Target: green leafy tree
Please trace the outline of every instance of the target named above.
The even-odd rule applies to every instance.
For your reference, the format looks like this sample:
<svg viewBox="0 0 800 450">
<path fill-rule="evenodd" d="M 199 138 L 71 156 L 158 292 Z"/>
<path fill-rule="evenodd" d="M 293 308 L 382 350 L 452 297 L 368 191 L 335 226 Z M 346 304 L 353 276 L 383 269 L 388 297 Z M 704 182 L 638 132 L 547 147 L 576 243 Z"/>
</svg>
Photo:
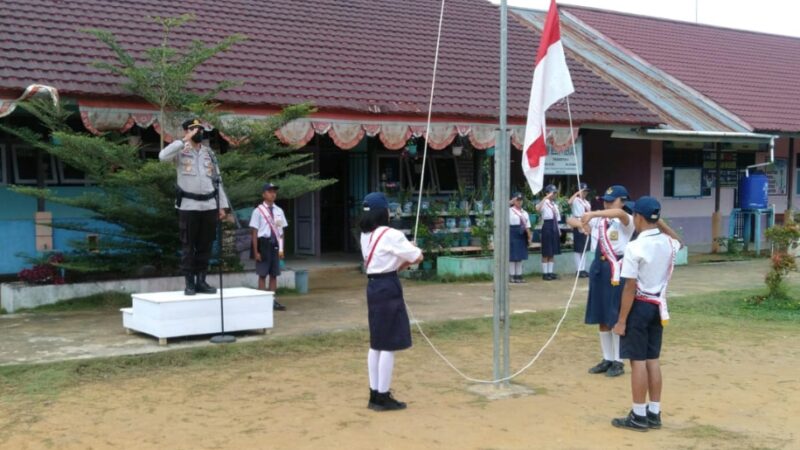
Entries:
<svg viewBox="0 0 800 450">
<path fill-rule="evenodd" d="M 96 234 L 102 237 L 92 246 L 82 241 L 73 241 L 74 252 L 68 255 L 62 267 L 82 271 L 129 272 L 143 265 L 151 265 L 161 272 L 172 272 L 177 268 L 179 256 L 179 234 L 174 205 L 175 166 L 140 158 L 138 148 L 130 144 L 127 138 L 116 133 L 95 136 L 66 126 L 70 113 L 58 105 L 36 99 L 18 105 L 39 121 L 37 128 L 0 125 L 0 129 L 39 149 L 55 156 L 71 167 L 83 171 L 93 187 L 75 197 L 59 195 L 48 189 L 18 186 L 11 187 L 16 192 L 88 210 L 102 222 L 77 221 L 53 225 L 61 228 Z M 91 31 L 112 49 L 119 64 L 101 63 L 95 64 L 127 78 L 126 88 L 159 108 L 162 113 L 183 114 L 187 111 L 201 113 L 237 145 L 218 157 L 227 195 L 234 208 L 257 204 L 263 182 L 268 179 L 281 185 L 281 199 L 294 198 L 335 183 L 334 179 L 319 180 L 315 174 L 297 174 L 298 170 L 312 163 L 312 154 L 295 152 L 282 144 L 275 136 L 275 131 L 290 121 L 308 115 L 314 109 L 308 104 L 291 106 L 271 117 L 259 120 L 237 119 L 218 111 L 212 100 L 219 92 L 233 84 L 225 81 L 207 92 L 190 92 L 187 86 L 195 70 L 200 64 L 239 41 L 242 37 L 230 37 L 209 48 L 195 41 L 183 51 L 166 46 L 168 33 L 189 19 L 184 16 L 174 19 L 157 19 L 164 27 L 163 45 L 145 52 L 147 62 L 141 63 L 122 48 L 110 32 Z"/>
</svg>

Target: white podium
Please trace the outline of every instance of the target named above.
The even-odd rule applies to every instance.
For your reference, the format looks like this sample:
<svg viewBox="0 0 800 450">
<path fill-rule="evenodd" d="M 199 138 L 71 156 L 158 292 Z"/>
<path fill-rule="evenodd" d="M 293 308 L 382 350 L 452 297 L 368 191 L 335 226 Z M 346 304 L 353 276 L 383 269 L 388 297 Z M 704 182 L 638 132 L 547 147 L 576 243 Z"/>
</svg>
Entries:
<svg viewBox="0 0 800 450">
<path fill-rule="evenodd" d="M 219 333 L 221 329 L 219 292 L 215 294 L 199 294 L 192 296 L 185 296 L 181 290 L 171 292 L 143 293 L 132 294 L 132 308 L 121 308 L 123 325 L 129 333 L 135 331 L 151 335 L 159 339 L 159 345 L 166 345 L 168 338 Z M 256 330 L 263 332 L 273 327 L 273 310 L 274 292 L 239 287 L 237 288 L 225 288 L 223 293 L 225 332 Z"/>
</svg>

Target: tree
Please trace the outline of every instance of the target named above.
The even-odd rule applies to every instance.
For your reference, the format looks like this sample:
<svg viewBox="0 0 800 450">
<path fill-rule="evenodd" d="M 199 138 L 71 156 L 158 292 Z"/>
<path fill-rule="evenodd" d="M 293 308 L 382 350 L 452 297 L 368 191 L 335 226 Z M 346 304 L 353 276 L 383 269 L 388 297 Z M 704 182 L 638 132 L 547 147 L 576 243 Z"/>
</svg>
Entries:
<svg viewBox="0 0 800 450">
<path fill-rule="evenodd" d="M 95 248 L 80 240 L 73 243 L 75 250 L 62 265 L 75 270 L 129 272 L 143 265 L 152 265 L 162 272 L 175 271 L 179 257 L 178 225 L 175 216 L 175 166 L 140 158 L 138 148 L 130 144 L 126 137 L 113 132 L 98 136 L 71 129 L 65 124 L 70 113 L 45 101 L 35 99 L 18 105 L 35 117 L 43 128 L 16 127 L 0 124 L 0 128 L 33 146 L 55 156 L 71 167 L 83 171 L 94 188 L 76 197 L 60 196 L 48 189 L 14 186 L 14 191 L 91 211 L 101 224 L 82 221 L 55 224 L 56 227 L 97 234 L 102 237 Z M 266 179 L 281 183 L 281 198 L 293 198 L 335 183 L 335 179 L 319 180 L 315 174 L 301 175 L 293 172 L 313 162 L 311 154 L 294 152 L 275 137 L 276 130 L 290 121 L 308 115 L 314 108 L 306 104 L 291 106 L 271 117 L 259 120 L 236 119 L 219 111 L 212 101 L 221 90 L 231 86 L 232 82 L 222 82 L 209 92 L 192 92 L 187 86 L 195 70 L 200 64 L 239 41 L 242 37 L 229 37 L 211 48 L 194 41 L 184 52 L 167 46 L 167 37 L 173 29 L 188 20 L 185 15 L 175 19 L 155 19 L 163 24 L 164 36 L 162 46 L 146 51 L 147 63 L 141 64 L 121 47 L 111 32 L 90 31 L 114 51 L 119 64 L 95 63 L 127 78 L 125 88 L 158 107 L 162 113 L 181 114 L 187 111 L 200 112 L 234 142 L 240 143 L 218 157 L 228 197 L 233 206 L 254 205 L 260 197 L 260 187 Z"/>
</svg>

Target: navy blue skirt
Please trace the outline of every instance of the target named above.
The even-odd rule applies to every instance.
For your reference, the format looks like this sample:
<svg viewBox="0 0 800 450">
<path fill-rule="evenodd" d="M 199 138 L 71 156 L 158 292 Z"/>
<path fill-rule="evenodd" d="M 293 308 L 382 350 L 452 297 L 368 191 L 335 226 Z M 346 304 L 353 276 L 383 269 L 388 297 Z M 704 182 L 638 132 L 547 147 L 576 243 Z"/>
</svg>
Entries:
<svg viewBox="0 0 800 450">
<path fill-rule="evenodd" d="M 396 272 L 368 275 L 367 295 L 368 319 L 370 334 L 370 348 L 375 350 L 394 351 L 410 348 L 412 344 L 409 320 L 403 297 L 403 293 L 399 278 Z"/>
<path fill-rule="evenodd" d="M 591 236 L 583 233 L 583 232 L 577 229 L 573 229 L 573 245 L 575 253 L 583 253 L 584 249 L 584 245 L 587 252 L 591 251 Z"/>
<path fill-rule="evenodd" d="M 557 223 L 554 219 L 543 220 L 541 232 L 541 251 L 543 257 L 551 257 L 560 254 L 560 231 Z"/>
<path fill-rule="evenodd" d="M 611 269 L 609 263 L 602 259 L 602 254 L 598 248 L 596 252 L 595 257 L 590 268 L 589 289 L 585 318 L 585 324 L 602 324 L 612 328 L 618 320 L 621 300 L 624 283 L 624 279 L 620 280 L 619 286 L 611 286 Z"/>
<path fill-rule="evenodd" d="M 528 240 L 526 230 L 520 225 L 512 225 L 510 228 L 510 238 L 509 240 L 510 244 L 509 261 L 515 262 L 529 259 L 528 258 Z"/>
</svg>

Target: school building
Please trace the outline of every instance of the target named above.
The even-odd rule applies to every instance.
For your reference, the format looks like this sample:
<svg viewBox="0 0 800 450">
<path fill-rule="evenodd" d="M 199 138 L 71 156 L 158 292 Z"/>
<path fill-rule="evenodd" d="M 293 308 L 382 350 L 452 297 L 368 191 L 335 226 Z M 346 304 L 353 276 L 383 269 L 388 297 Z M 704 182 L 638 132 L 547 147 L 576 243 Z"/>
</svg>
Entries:
<svg viewBox="0 0 800 450">
<path fill-rule="evenodd" d="M 283 141 L 315 156 L 310 171 L 339 182 L 319 192 L 283 203 L 291 223 L 287 250 L 310 255 L 357 251 L 353 230 L 362 196 L 372 190 L 420 191 L 443 198 L 459 192 L 487 189 L 481 178 L 491 164 L 497 127 L 499 76 L 499 9 L 485 0 L 449 0 L 445 11 L 430 134 L 425 131 L 439 12 L 438 2 L 378 0 L 269 1 L 269 8 L 247 2 L 225 5 L 190 0 L 155 2 L 144 8 L 130 8 L 122 1 L 92 2 L 90 11 L 54 0 L 36 0 L 0 4 L 0 121 L 35 124 L 32 118 L 11 109 L 29 85 L 38 84 L 58 88 L 61 102 L 73 110 L 72 126 L 94 133 L 116 130 L 141 143 L 143 158 L 157 154 L 159 133 L 169 140 L 180 133 L 175 124 L 163 123 L 155 109 L 121 89 L 122 80 L 90 65 L 97 60 L 112 61 L 110 52 L 81 29 L 98 28 L 114 32 L 123 46 L 136 53 L 160 43 L 160 28 L 148 18 L 201 10 L 192 24 L 174 31 L 173 44 L 179 47 L 194 38 L 213 43 L 232 33 L 243 33 L 248 39 L 202 66 L 193 81 L 200 90 L 223 80 L 242 81 L 218 97 L 224 111 L 252 117 L 267 117 L 289 103 L 314 102 L 318 112 L 287 125 L 277 135 Z M 576 93 L 570 97 L 574 136 L 569 132 L 566 102 L 548 110 L 550 160 L 546 178 L 568 190 L 574 186 L 575 157 L 571 153 L 571 138 L 577 139 L 578 165 L 585 181 L 600 191 L 613 182 L 627 185 L 634 197 L 649 193 L 664 200 L 665 214 L 681 227 L 688 243 L 707 245 L 711 239 L 711 214 L 715 209 L 709 163 L 718 148 L 724 156 L 720 212 L 725 218 L 735 204 L 735 183 L 741 169 L 768 156 L 764 142 L 746 133 L 779 134 L 774 194 L 770 199 L 782 213 L 797 183 L 784 164 L 783 187 L 779 186 L 781 158 L 794 168 L 793 152 L 788 150 L 800 121 L 797 105 L 785 100 L 799 88 L 783 57 L 757 58 L 735 71 L 721 63 L 768 50 L 788 56 L 800 49 L 800 40 L 579 8 L 562 9 L 562 33 Z M 0 227 L 4 259 L 0 263 L 0 274 L 17 272 L 25 263 L 16 253 L 33 254 L 45 244 L 56 250 L 67 250 L 74 233 L 35 226 L 37 213 L 57 221 L 86 217 L 86 213 L 11 193 L 8 184 L 37 185 L 76 195 L 92 188 L 75 171 L 0 134 Z M 512 141 L 512 186 L 524 186 L 519 160 L 533 66 L 543 13 L 518 9 L 509 18 L 508 114 Z M 687 135 L 663 134 L 663 130 L 740 133 L 717 143 Z M 424 141 L 431 148 L 425 186 L 418 186 Z M 640 24 L 641 39 L 614 37 L 615 30 L 631 32 L 630 22 Z M 746 69 L 766 82 L 750 83 Z M 704 81 L 703 72 L 717 73 L 716 81 Z"/>
</svg>

